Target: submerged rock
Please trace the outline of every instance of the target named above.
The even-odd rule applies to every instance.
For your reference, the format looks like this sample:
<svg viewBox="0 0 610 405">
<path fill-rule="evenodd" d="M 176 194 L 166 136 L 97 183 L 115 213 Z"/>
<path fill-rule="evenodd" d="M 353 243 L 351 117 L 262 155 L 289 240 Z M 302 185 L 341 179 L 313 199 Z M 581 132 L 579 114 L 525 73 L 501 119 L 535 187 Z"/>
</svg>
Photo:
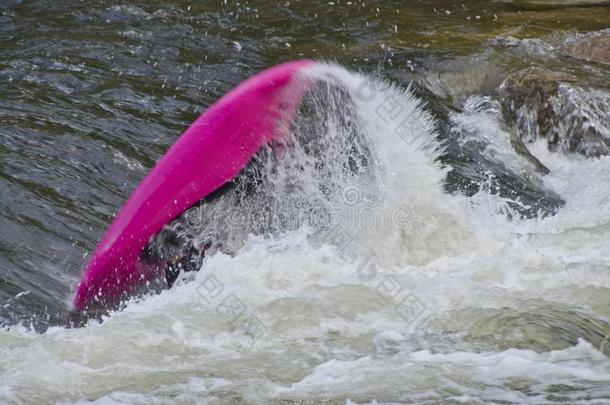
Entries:
<svg viewBox="0 0 610 405">
<path fill-rule="evenodd" d="M 610 111 L 610 93 L 604 90 L 583 88 L 577 85 L 574 78 L 566 75 L 549 72 L 534 68 L 523 70 L 509 76 L 500 87 L 500 94 L 506 118 L 518 128 L 521 139 L 525 142 L 533 142 L 541 137 L 546 138 L 550 150 L 560 150 L 571 153 L 578 153 L 588 156 L 610 155 L 610 124 L 608 120 L 608 111 Z"/>
<path fill-rule="evenodd" d="M 610 33 L 606 33 L 604 34 L 590 37 L 570 46 L 565 48 L 565 53 L 570 56 L 577 58 L 600 63 L 610 64 Z"/>
</svg>

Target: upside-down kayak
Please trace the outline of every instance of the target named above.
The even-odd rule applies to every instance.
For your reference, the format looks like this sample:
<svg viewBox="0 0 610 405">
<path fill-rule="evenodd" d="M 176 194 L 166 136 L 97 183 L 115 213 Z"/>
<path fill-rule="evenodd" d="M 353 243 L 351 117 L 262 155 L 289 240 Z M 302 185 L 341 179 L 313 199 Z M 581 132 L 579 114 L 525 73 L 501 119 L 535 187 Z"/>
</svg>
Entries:
<svg viewBox="0 0 610 405">
<path fill-rule="evenodd" d="M 123 207 L 99 244 L 85 269 L 74 299 L 74 309 L 79 312 L 105 307 L 116 302 L 148 281 L 160 275 L 161 269 L 142 260 L 140 256 L 150 239 L 185 211 L 236 177 L 262 147 L 285 136 L 294 117 L 296 109 L 306 89 L 308 80 L 301 76 L 302 71 L 316 63 L 308 60 L 300 60 L 279 65 L 258 74 L 242 83 L 215 103 L 185 131 L 141 183 Z"/>
</svg>

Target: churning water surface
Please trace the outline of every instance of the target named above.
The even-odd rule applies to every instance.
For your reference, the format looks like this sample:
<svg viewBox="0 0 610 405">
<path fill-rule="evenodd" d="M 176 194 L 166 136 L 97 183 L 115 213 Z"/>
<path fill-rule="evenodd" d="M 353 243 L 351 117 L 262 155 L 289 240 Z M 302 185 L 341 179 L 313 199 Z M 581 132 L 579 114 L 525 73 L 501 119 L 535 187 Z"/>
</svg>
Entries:
<svg viewBox="0 0 610 405">
<path fill-rule="evenodd" d="M 211 80 L 215 72 L 227 81 L 204 97 L 207 104 L 245 76 L 278 59 L 279 48 L 292 49 L 288 36 L 270 44 L 253 33 L 230 30 L 242 27 L 221 5 L 191 17 L 185 4 L 173 9 L 102 5 L 86 11 L 74 6 L 52 12 L 48 28 L 53 34 L 64 17 L 73 30 L 56 49 L 35 50 L 36 41 L 22 30 L 40 28 L 41 21 L 20 16 L 25 11 L 43 13 L 37 7 L 10 3 L 4 15 L 5 60 L 0 66 L 3 88 L 1 132 L 3 231 L 0 258 L 3 327 L 0 331 L 0 403 L 372 403 L 610 403 L 610 160 L 549 151 L 543 139 L 527 145 L 529 150 L 550 172 L 542 176 L 531 161 L 515 151 L 504 117 L 494 95 L 482 90 L 465 98 L 463 105 L 437 114 L 431 106 L 433 96 L 420 89 L 397 86 L 402 71 L 431 70 L 429 58 L 445 61 L 463 56 L 422 56 L 421 50 L 380 56 L 394 59 L 386 80 L 329 62 L 305 73 L 318 81 L 294 123 L 292 147 L 263 162 L 263 180 L 254 194 L 191 213 L 204 226 L 199 237 L 221 240 L 223 247 L 205 258 L 201 271 L 181 277 L 173 288 L 128 302 L 125 308 L 83 328 L 69 329 L 61 325 L 85 255 L 130 191 L 181 130 L 200 112 L 193 109 L 202 103 L 198 74 Z M 495 178 L 507 172 L 490 170 L 474 194 L 446 193 L 449 168 L 441 158 L 475 142 L 480 160 L 498 163 L 560 203 L 545 203 L 531 210 L 517 180 L 502 184 L 516 194 L 494 192 Z M 552 49 L 510 37 L 506 42 L 487 42 L 471 64 L 483 59 L 487 75 L 500 75 L 520 58 L 551 59 Z M 171 25 L 171 37 L 185 40 L 201 35 L 194 21 L 209 23 L 227 23 L 227 37 L 217 34 L 204 42 L 217 61 L 187 61 L 189 46 L 172 44 L 157 27 L 160 22 Z M 353 34 L 359 41 L 388 41 L 387 32 L 363 24 L 335 35 Z M 74 30 L 84 20 L 100 31 L 101 38 L 83 38 Z M 234 62 L 249 65 L 232 78 L 222 68 Z M 291 22 L 310 12 L 281 5 Z M 270 12 L 269 31 L 281 30 L 283 20 Z M 349 38 L 331 37 L 338 55 Z M 368 62 L 350 63 L 354 49 L 346 51 L 344 64 L 366 66 Z M 454 139 L 442 138 L 443 126 L 450 126 Z M 102 34 L 103 23 L 123 31 Z M 376 11 L 390 22 L 390 10 Z M 311 44 L 293 54 L 313 52 Z M 171 70 L 181 65 L 181 80 Z M 295 32 L 302 41 L 309 33 Z M 34 38 L 44 44 L 40 31 Z"/>
</svg>

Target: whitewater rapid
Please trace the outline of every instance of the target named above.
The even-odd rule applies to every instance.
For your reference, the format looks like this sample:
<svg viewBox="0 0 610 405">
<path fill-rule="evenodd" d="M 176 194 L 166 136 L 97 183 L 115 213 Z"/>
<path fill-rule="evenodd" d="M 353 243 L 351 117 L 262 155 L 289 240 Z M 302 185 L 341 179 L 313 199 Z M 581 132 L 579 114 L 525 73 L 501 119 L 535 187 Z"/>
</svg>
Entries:
<svg viewBox="0 0 610 405">
<path fill-rule="evenodd" d="M 327 158 L 325 176 L 316 174 L 317 165 L 295 148 L 300 170 L 276 170 L 269 174 L 274 188 L 332 214 L 327 222 L 303 221 L 283 232 L 244 235 L 233 255 L 220 251 L 206 258 L 200 271 L 179 281 L 172 289 L 133 301 L 123 310 L 78 330 L 54 327 L 41 335 L 18 326 L 0 330 L 0 402 L 17 403 L 202 403 L 319 403 L 322 399 L 339 403 L 439 403 L 610 403 L 610 189 L 610 157 L 590 159 L 548 151 L 542 142 L 530 145 L 530 151 L 552 172 L 539 180 L 566 200 L 555 216 L 524 220 L 507 214 L 507 202 L 484 189 L 472 197 L 446 194 L 441 185 L 448 171 L 436 161 L 444 146 L 435 140 L 435 122 L 411 92 L 334 65 L 323 65 L 308 73 L 349 93 L 352 104 L 341 104 L 341 98 L 323 106 L 332 109 L 318 135 L 330 140 L 329 152 L 355 127 L 366 141 L 368 163 L 354 174 L 346 172 L 339 155 Z M 494 140 L 488 152 L 519 170 L 533 170 L 511 150 L 496 110 L 465 109 L 450 119 Z M 333 188 L 320 192 L 319 186 L 331 173 Z M 298 190 L 281 188 L 297 176 Z M 352 115 L 343 121 L 346 107 Z M 272 208 L 283 208 L 263 199 Z"/>
</svg>

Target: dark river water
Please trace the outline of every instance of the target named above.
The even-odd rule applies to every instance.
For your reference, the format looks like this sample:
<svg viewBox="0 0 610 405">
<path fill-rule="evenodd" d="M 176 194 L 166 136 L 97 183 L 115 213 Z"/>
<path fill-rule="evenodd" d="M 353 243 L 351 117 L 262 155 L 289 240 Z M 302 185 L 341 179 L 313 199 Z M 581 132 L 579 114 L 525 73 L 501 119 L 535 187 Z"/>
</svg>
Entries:
<svg viewBox="0 0 610 405">
<path fill-rule="evenodd" d="M 504 2 L 474 1 L 170 1 L 85 1 L 0 0 L 0 328 L 8 328 L 0 346 L 15 356 L 36 334 L 11 335 L 10 326 L 33 324 L 40 332 L 57 325 L 40 338 L 38 356 L 48 355 L 48 362 L 78 361 L 67 352 L 55 353 L 54 345 L 72 345 L 78 337 L 62 328 L 84 264 L 116 213 L 148 171 L 195 118 L 223 94 L 253 74 L 280 62 L 301 58 L 330 61 L 354 71 L 381 76 L 402 87 L 412 83 L 417 94 L 428 101 L 442 134 L 461 132 L 491 142 L 504 121 L 499 115 L 476 116 L 490 104 L 507 75 L 532 66 L 572 77 L 579 91 L 567 94 L 587 100 L 600 96 L 594 115 L 607 107 L 610 66 L 571 58 L 560 51 L 565 44 L 610 28 L 610 7 L 531 9 Z M 349 334 L 347 322 L 357 318 L 358 309 L 346 309 L 362 292 L 356 288 L 328 296 L 318 291 L 321 303 L 328 299 L 345 322 L 333 328 L 337 340 L 295 347 L 286 361 L 302 361 L 311 372 L 286 371 L 285 377 L 272 371 L 282 360 L 270 350 L 249 353 L 244 363 L 267 362 L 258 375 L 254 365 L 244 366 L 243 376 L 229 360 L 217 363 L 217 382 L 204 384 L 209 392 L 223 386 L 219 401 L 297 401 L 304 398 L 371 401 L 468 400 L 468 395 L 481 401 L 584 401 L 587 397 L 610 402 L 608 346 L 610 294 L 610 208 L 602 193 L 609 188 L 609 160 L 552 153 L 537 144 L 529 150 L 552 171 L 541 192 L 518 167 L 512 171 L 525 179 L 498 174 L 499 184 L 542 202 L 526 213 L 536 225 L 507 225 L 506 215 L 469 214 L 450 219 L 453 205 L 487 205 L 470 165 L 475 164 L 456 151 L 460 143 L 455 141 L 446 162 L 460 162 L 461 174 L 443 180 L 445 189 L 464 192 L 472 200 L 446 203 L 438 212 L 422 201 L 420 209 L 445 225 L 446 235 L 431 233 L 417 241 L 388 242 L 388 268 L 424 267 L 434 262 L 432 273 L 442 271 L 444 259 L 463 269 L 492 269 L 496 260 L 507 278 L 484 271 L 456 277 L 455 281 L 487 291 L 494 306 L 457 304 L 464 296 L 445 305 L 458 313 L 451 331 L 481 338 L 476 349 L 458 344 L 447 358 L 442 374 L 460 375 L 460 362 L 489 364 L 489 373 L 511 380 L 500 386 L 484 378 L 485 366 L 478 367 L 482 379 L 470 385 L 462 375 L 437 395 L 417 397 L 442 383 L 423 383 L 431 366 L 442 360 L 406 355 L 422 347 L 396 346 L 394 326 L 377 326 L 388 353 L 403 353 L 386 361 L 400 375 L 420 374 L 409 390 L 395 397 L 386 393 L 401 383 L 384 374 L 382 363 L 361 365 L 389 384 L 382 391 L 357 389 L 363 377 L 351 372 L 349 347 L 367 359 L 376 351 Z M 39 389 L 29 387 L 16 376 L 23 366 L 17 358 L 1 363 L 0 402 L 42 402 L 94 400 L 121 390 L 126 396 L 109 398 L 124 402 L 179 398 L 178 393 L 195 393 L 183 403 L 207 397 L 192 387 L 195 372 L 181 366 L 158 369 L 129 387 L 110 377 L 97 385 L 94 378 L 55 388 L 41 375 L 32 377 Z M 143 320 L 137 315 L 165 309 L 154 300 L 129 319 L 156 334 L 160 319 Z M 510 146 L 497 146 L 492 155 L 511 169 Z M 570 272 L 574 285 L 553 276 L 540 282 L 544 270 Z M 504 360 L 519 370 L 507 377 L 491 365 Z M 409 280 L 437 293 L 439 286 L 422 275 Z M 99 341 L 122 342 L 112 327 L 113 318 Z M 544 386 L 524 382 L 532 372 L 542 381 L 546 372 L 555 377 Z M 297 279 L 310 270 L 298 268 L 299 258 L 281 257 L 284 266 L 296 266 Z M 131 360 L 142 367 L 160 367 L 147 362 L 144 347 Z M 190 319 L 178 321 L 168 314 L 173 331 L 180 335 Z M 105 367 L 98 352 L 87 365 L 89 371 Z M 345 345 L 335 363 L 321 355 Z M 505 236 L 472 236 L 510 226 Z M 266 380 L 260 392 L 250 386 L 248 378 Z M 538 210 L 561 213 L 545 222 Z M 589 205 L 569 199 L 576 195 L 596 202 Z M 572 383 L 562 380 L 571 367 L 575 367 Z M 467 357 L 486 350 L 490 354 L 482 360 Z M 317 250 L 308 256 L 326 263 Z M 36 359 L 28 359 L 27 369 L 36 369 Z M 275 287 L 254 288 L 272 295 Z M 492 246 L 478 244 L 480 238 L 494 241 Z M 281 310 L 271 310 L 269 317 L 282 317 Z M 249 267 L 239 261 L 226 268 Z M 238 255 L 245 264 L 256 258 Z M 511 312 L 509 301 L 521 303 Z M 506 296 L 494 288 L 509 288 Z M 336 381 L 336 390 L 323 381 Z M 535 283 L 544 291 L 537 297 Z M 530 354 L 518 358 L 519 349 Z M 167 313 L 180 314 L 173 306 Z M 290 395 L 281 390 L 292 386 Z"/>
</svg>

